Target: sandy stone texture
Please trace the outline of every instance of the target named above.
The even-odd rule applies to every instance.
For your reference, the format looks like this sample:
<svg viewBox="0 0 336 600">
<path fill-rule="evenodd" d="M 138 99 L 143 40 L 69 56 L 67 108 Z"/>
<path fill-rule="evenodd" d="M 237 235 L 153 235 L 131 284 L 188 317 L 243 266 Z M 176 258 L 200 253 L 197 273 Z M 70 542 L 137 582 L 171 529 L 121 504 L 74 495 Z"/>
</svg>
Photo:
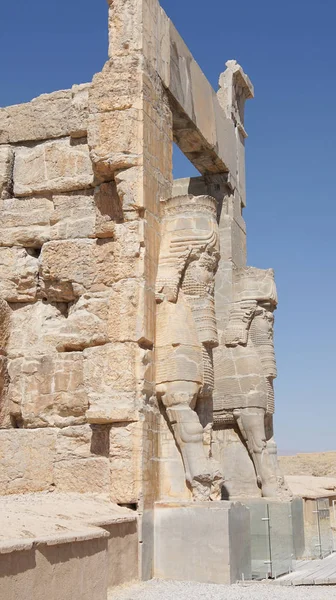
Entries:
<svg viewBox="0 0 336 600">
<path fill-rule="evenodd" d="M 74 137 L 80 137 L 86 134 L 88 114 L 88 96 L 89 84 L 73 85 L 72 90 L 63 90 L 48 94 L 44 94 L 25 104 L 16 105 L 0 109 L 0 144 L 39 140 L 63 137 L 71 134 Z"/>
<path fill-rule="evenodd" d="M 56 430 L 46 428 L 35 430 L 14 429 L 0 430 L 0 480 L 1 494 L 23 494 L 28 492 L 47 491 L 54 482 L 53 469 L 53 464 L 56 440 Z"/>
<path fill-rule="evenodd" d="M 53 426 L 60 427 L 83 423 L 85 419 L 85 413 L 88 407 L 88 401 L 83 380 L 83 354 L 73 352 L 50 355 L 44 355 L 35 357 L 29 356 L 12 360 L 9 366 L 9 374 L 10 378 L 9 395 L 11 403 L 11 413 L 20 425 L 26 428 L 35 428 Z"/>
<path fill-rule="evenodd" d="M 9 302 L 30 302 L 35 300 L 37 292 L 38 280 L 38 262 L 37 258 L 29 254 L 27 250 L 23 248 L 13 247 L 8 248 L 0 247 L 0 296 Z"/>
<path fill-rule="evenodd" d="M 18 147 L 15 152 L 14 175 L 14 196 L 29 196 L 35 193 L 48 192 L 59 192 L 83 189 L 93 185 L 93 175 L 88 146 L 84 143 L 72 142 L 70 138 L 65 138 L 53 141 L 49 141 L 30 147 Z"/>
</svg>

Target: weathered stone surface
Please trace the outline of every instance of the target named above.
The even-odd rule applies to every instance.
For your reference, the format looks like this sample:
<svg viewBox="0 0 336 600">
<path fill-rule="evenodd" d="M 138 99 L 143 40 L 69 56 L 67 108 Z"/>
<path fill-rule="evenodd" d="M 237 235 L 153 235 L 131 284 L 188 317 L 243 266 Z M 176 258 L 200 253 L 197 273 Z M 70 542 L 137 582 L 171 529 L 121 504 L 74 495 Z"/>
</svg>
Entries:
<svg viewBox="0 0 336 600">
<path fill-rule="evenodd" d="M 87 396 L 83 383 L 83 354 L 74 352 L 55 355 L 47 355 L 28 358 L 28 357 L 15 359 L 9 362 L 9 373 L 10 379 L 9 394 L 11 402 L 11 413 L 14 419 L 25 428 L 34 428 L 51 426 L 62 427 L 85 422 L 85 412 L 88 406 Z"/>
<path fill-rule="evenodd" d="M 43 245 L 40 261 L 41 287 L 49 300 L 58 301 L 72 301 L 87 291 L 97 292 L 105 290 L 117 281 L 125 277 L 136 277 L 136 260 L 139 255 L 140 248 L 138 228 L 138 223 L 119 224 L 115 226 L 115 239 L 97 240 L 78 240 L 49 242 Z"/>
<path fill-rule="evenodd" d="M 56 306 L 41 300 L 36 302 L 27 304 L 21 303 L 12 303 L 10 306 L 11 311 L 10 320 L 10 330 L 7 348 L 9 358 L 16 358 L 31 355 L 47 354 L 56 353 L 56 347 L 55 338 L 65 320 L 64 313 L 66 309 L 66 305 L 59 304 Z"/>
<path fill-rule="evenodd" d="M 13 149 L 9 146 L 0 147 L 0 198 L 5 198 L 10 196 L 12 185 L 12 174 L 14 159 L 14 154 Z"/>
<path fill-rule="evenodd" d="M 142 30 L 143 14 L 143 5 L 135 0 L 108 0 L 109 8 L 109 57 L 120 56 L 127 56 L 133 52 L 141 49 L 143 44 Z"/>
<path fill-rule="evenodd" d="M 54 466 L 54 480 L 57 491 L 62 492 L 75 492 L 82 493 L 103 494 L 108 495 L 110 487 L 110 479 L 109 462 L 108 458 L 100 457 L 89 457 L 91 458 L 74 459 L 57 461 Z"/>
<path fill-rule="evenodd" d="M 16 105 L 0 109 L 0 144 L 13 143 L 24 141 L 44 140 L 50 138 L 64 137 L 70 134 L 75 137 L 84 136 L 87 128 L 88 107 L 88 96 L 89 84 L 74 85 L 71 90 L 64 90 L 42 95 L 25 104 Z"/>
<path fill-rule="evenodd" d="M 54 204 L 49 198 L 35 198 L 21 199 L 11 198 L 0 201 L 1 222 L 0 227 L 0 246 L 7 246 L 40 247 L 46 241 L 50 240 L 50 220 L 54 210 Z"/>
<path fill-rule="evenodd" d="M 85 294 L 79 298 L 77 302 L 72 305 L 70 309 L 67 317 L 52 323 L 46 329 L 47 333 L 45 339 L 59 351 L 69 351 L 82 350 L 89 347 L 102 345 L 109 342 L 107 321 L 109 306 L 109 296 L 104 293 L 98 293 L 96 294 Z"/>
<path fill-rule="evenodd" d="M 67 460 L 73 460 L 92 457 L 91 449 L 92 437 L 92 430 L 89 424 L 84 425 L 70 426 L 57 430 L 55 462 Z"/>
<path fill-rule="evenodd" d="M 90 150 L 90 157 L 94 164 L 95 173 L 103 178 L 107 177 L 110 178 L 117 170 L 132 167 L 140 164 L 139 159 L 140 146 L 139 142 L 141 131 L 141 125 L 140 112 L 136 109 L 131 108 L 119 111 L 120 110 L 98 113 L 94 113 L 90 115 L 88 129 L 88 142 Z"/>
<path fill-rule="evenodd" d="M 9 302 L 25 302 L 34 301 L 37 293 L 38 275 L 38 261 L 35 257 L 30 255 L 24 248 L 3 248 L 0 248 L 0 296 Z"/>
<path fill-rule="evenodd" d="M 6 354 L 11 328 L 11 321 L 10 323 L 11 315 L 11 311 L 8 304 L 4 299 L 0 297 L 0 354 Z"/>
<path fill-rule="evenodd" d="M 91 191 L 79 194 L 75 192 L 67 194 L 54 195 L 52 199 L 53 203 L 53 211 L 50 216 L 50 235 L 49 239 L 53 240 L 57 240 L 73 238 L 90 238 L 95 236 L 96 214 L 93 194 Z"/>
<path fill-rule="evenodd" d="M 89 93 L 92 83 L 88 84 L 81 84 L 72 86 L 71 92 L 72 94 L 72 99 L 69 117 L 69 123 L 68 128 L 70 136 L 77 138 L 85 137 L 87 133 L 87 124 L 89 113 L 88 105 L 89 101 Z"/>
<path fill-rule="evenodd" d="M 112 57 L 104 66 L 101 72 L 94 75 L 89 93 L 89 105 L 91 113 L 108 112 L 118 110 L 126 110 L 133 107 L 141 108 L 141 104 L 140 95 L 142 79 L 142 71 L 139 56 L 130 53 L 121 57 L 117 56 Z"/>
<path fill-rule="evenodd" d="M 110 238 L 114 236 L 115 230 L 115 222 L 122 222 L 123 218 L 119 199 L 114 182 L 103 184 L 95 191 L 72 192 L 55 195 L 51 197 L 13 198 L 0 200 L 0 212 L 2 216 L 0 227 L 0 246 L 18 246 L 38 248 L 42 246 L 46 241 L 79 238 Z"/>
<path fill-rule="evenodd" d="M 71 144 L 70 137 L 58 140 L 38 144 L 32 147 L 18 147 L 15 152 L 14 175 L 14 196 L 29 196 L 35 193 L 48 192 L 63 192 L 86 188 L 93 185 L 93 173 L 87 145 L 83 143 Z"/>
<path fill-rule="evenodd" d="M 112 272 L 114 259 L 113 250 L 113 241 L 98 245 L 94 240 L 85 240 L 57 241 L 44 244 L 40 260 L 40 270 L 42 281 L 42 288 L 44 293 L 49 300 L 69 302 L 77 298 L 86 291 L 93 288 L 97 290 L 102 289 L 114 281 Z"/>
<path fill-rule="evenodd" d="M 109 305 L 107 329 L 110 342 L 141 341 L 143 338 L 143 331 L 141 324 L 142 313 L 144 309 L 144 290 L 142 282 L 136 279 L 124 279 L 112 286 L 112 291 L 109 297 Z"/>
<path fill-rule="evenodd" d="M 122 204 L 123 213 L 126 219 L 129 220 L 138 216 L 138 210 L 145 205 L 143 195 L 140 190 L 141 181 L 144 174 L 142 167 L 132 167 L 115 173 L 115 179 L 119 197 Z"/>
<path fill-rule="evenodd" d="M 139 498 L 140 471 L 141 459 L 140 449 L 142 430 L 142 423 L 120 423 L 113 424 L 110 433 L 110 446 L 109 453 L 110 457 L 111 479 L 111 499 L 117 503 L 137 503 Z"/>
<path fill-rule="evenodd" d="M 10 403 L 8 393 L 9 378 L 8 373 L 8 359 L 4 356 L 0 354 L 0 429 L 6 429 L 12 427 L 12 422 L 10 412 Z"/>
<path fill-rule="evenodd" d="M 105 238 L 114 237 L 115 231 L 115 223 L 122 223 L 124 220 L 123 212 L 120 199 L 117 190 L 115 182 L 113 180 L 112 182 L 104 183 L 95 189 L 95 196 L 94 196 L 96 211 L 95 232 L 95 236 L 99 238 Z"/>
<path fill-rule="evenodd" d="M 84 382 L 90 405 L 87 415 L 89 422 L 96 423 L 106 423 L 137 420 L 138 416 L 137 408 L 137 383 L 135 369 L 138 359 L 139 348 L 133 343 L 115 343 L 84 350 Z"/>
<path fill-rule="evenodd" d="M 56 430 L 48 429 L 40 429 L 32 431 L 20 429 L 0 430 L 0 482 L 1 494 L 15 494 L 42 491 L 47 491 L 53 483 L 53 463 L 55 454 Z"/>
</svg>

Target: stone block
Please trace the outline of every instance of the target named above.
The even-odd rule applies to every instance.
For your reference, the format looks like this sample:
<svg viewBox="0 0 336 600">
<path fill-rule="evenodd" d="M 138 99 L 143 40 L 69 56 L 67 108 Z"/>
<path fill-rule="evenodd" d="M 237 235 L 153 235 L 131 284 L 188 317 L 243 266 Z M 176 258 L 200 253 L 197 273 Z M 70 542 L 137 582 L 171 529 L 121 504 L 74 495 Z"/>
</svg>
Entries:
<svg viewBox="0 0 336 600">
<path fill-rule="evenodd" d="M 131 341 L 138 342 L 142 340 L 144 336 L 142 324 L 142 315 L 144 308 L 144 300 L 145 290 L 142 282 L 136 279 L 123 279 L 112 286 L 112 291 L 109 297 L 109 306 L 107 327 L 109 340 L 112 342 L 124 342 Z"/>
<path fill-rule="evenodd" d="M 78 351 L 93 346 L 98 346 L 109 342 L 108 331 L 108 326 L 109 296 L 104 293 L 99 293 L 93 294 L 87 293 L 82 296 L 70 307 L 67 318 L 57 319 L 47 322 L 44 331 L 44 340 L 54 346 L 58 352 L 69 351 Z"/>
<path fill-rule="evenodd" d="M 0 246 L 8 246 L 41 247 L 43 243 L 50 239 L 50 220 L 54 211 L 54 206 L 52 201 L 47 198 L 39 197 L 37 198 L 18 199 L 14 198 L 6 199 L 0 201 L 1 222 L 0 227 Z"/>
<path fill-rule="evenodd" d="M 127 56 L 135 51 L 141 50 L 143 42 L 142 29 L 142 4 L 135 0 L 108 0 L 109 8 L 109 57 L 122 56 Z"/>
<path fill-rule="evenodd" d="M 50 216 L 50 240 L 57 240 L 73 238 L 88 238 L 95 237 L 96 219 L 96 210 L 94 201 L 93 190 L 86 193 L 79 193 L 74 192 L 67 194 L 53 195 L 53 211 Z"/>
<path fill-rule="evenodd" d="M 63 137 L 71 134 L 75 137 L 84 136 L 87 128 L 88 108 L 88 94 L 89 84 L 74 85 L 71 90 L 64 90 L 42 95 L 25 104 L 15 105 L 0 109 L 0 144 L 13 143 Z"/>
<path fill-rule="evenodd" d="M 141 96 L 142 70 L 139 56 L 131 53 L 121 57 L 116 55 L 109 60 L 104 66 L 101 72 L 94 75 L 89 94 L 90 113 L 107 112 L 117 110 L 125 110 L 134 107 L 141 108 Z"/>
<path fill-rule="evenodd" d="M 55 454 L 55 448 L 57 431 L 48 428 L 42 429 L 26 430 L 22 429 L 0 430 L 0 494 L 20 494 L 41 491 L 47 491 L 52 485 L 54 481 L 53 472 L 53 465 Z"/>
<path fill-rule="evenodd" d="M 94 164 L 94 169 L 97 176 L 111 179 L 111 177 L 117 170 L 130 168 L 139 164 L 139 154 L 141 150 L 141 146 L 140 141 L 142 137 L 141 129 L 142 125 L 140 116 L 141 114 L 138 109 L 131 108 L 124 110 L 118 110 L 100 113 L 94 113 L 89 116 L 88 137 L 88 142 L 90 150 L 90 157 Z"/>
<path fill-rule="evenodd" d="M 109 462 L 108 458 L 102 457 L 90 457 L 77 459 L 61 460 L 54 463 L 54 479 L 56 488 L 58 492 L 68 492 L 100 494 L 109 495 L 110 487 L 110 477 Z"/>
<path fill-rule="evenodd" d="M 138 218 L 138 209 L 144 207 L 142 186 L 141 186 L 144 175 L 143 167 L 132 167 L 125 170 L 120 171 L 115 174 L 115 179 L 118 195 L 122 204 L 122 208 L 125 219 Z"/>
<path fill-rule="evenodd" d="M 228 584 L 251 578 L 250 518 L 248 509 L 240 503 L 222 502 L 179 502 L 167 504 L 155 504 L 155 554 L 154 577 L 161 579 L 192 581 L 207 583 Z"/>
<path fill-rule="evenodd" d="M 69 116 L 68 132 L 71 137 L 78 138 L 85 137 L 87 134 L 87 124 L 89 113 L 89 93 L 92 83 L 87 84 L 73 85 L 71 91 L 72 99 Z"/>
<path fill-rule="evenodd" d="M 137 405 L 137 386 L 136 367 L 140 350 L 136 343 L 114 343 L 84 350 L 84 378 L 85 388 L 88 395 L 90 407 L 87 414 L 87 419 L 93 423 L 107 423 L 138 420 Z"/>
<path fill-rule="evenodd" d="M 74 352 L 40 356 L 20 358 L 10 361 L 8 370 L 10 378 L 9 394 L 11 402 L 11 414 L 24 428 L 32 428 L 53 426 L 58 427 L 68 426 L 85 422 L 85 413 L 88 407 L 88 401 L 83 382 L 83 354 Z"/>
<path fill-rule="evenodd" d="M 37 292 L 38 276 L 38 261 L 35 257 L 30 255 L 24 248 L 19 248 L 15 247 L 11 248 L 0 247 L 0 296 L 9 302 L 31 302 L 35 300 Z"/>
<path fill-rule="evenodd" d="M 100 257 L 105 259 L 105 264 L 108 280 L 104 283 L 113 283 L 113 276 L 107 271 L 111 269 L 113 262 L 113 243 L 106 244 L 102 247 L 97 245 L 94 240 L 72 240 L 70 241 L 55 241 L 44 244 L 40 259 L 40 270 L 42 282 L 42 288 L 44 293 L 49 300 L 60 301 L 72 301 L 93 287 L 94 282 L 101 278 L 99 275 L 99 267 L 103 266 L 94 259 Z"/>
<path fill-rule="evenodd" d="M 92 429 L 88 423 L 83 425 L 80 425 L 65 427 L 58 430 L 57 434 L 56 443 L 55 462 L 83 459 L 84 458 L 92 458 L 91 446 L 92 444 Z"/>
<path fill-rule="evenodd" d="M 0 198 L 5 198 L 10 196 L 12 185 L 12 172 L 14 160 L 14 154 L 13 149 L 9 146 L 0 147 Z"/>
<path fill-rule="evenodd" d="M 62 325 L 66 320 L 61 308 L 66 309 L 66 305 L 53 305 L 44 301 L 40 300 L 33 303 L 11 303 L 10 308 L 10 328 L 7 349 L 8 356 L 11 358 L 16 358 L 29 355 L 49 354 L 56 353 L 56 348 L 55 337 Z"/>
<path fill-rule="evenodd" d="M 137 503 L 139 499 L 139 495 L 141 476 L 140 472 L 141 458 L 142 423 L 117 423 L 112 425 L 110 432 L 110 446 L 109 451 L 111 475 L 111 499 L 117 503 Z"/>
<path fill-rule="evenodd" d="M 139 545 L 137 525 L 136 520 L 128 522 L 110 525 L 104 527 L 110 532 L 110 536 L 108 540 L 108 589 L 130 582 L 135 582 L 138 578 L 138 553 Z"/>
<path fill-rule="evenodd" d="M 214 91 L 179 34 L 173 24 L 170 22 L 170 74 L 168 87 L 176 102 L 176 107 L 174 111 L 174 128 L 175 140 L 181 149 L 201 173 L 209 172 L 216 173 L 229 171 L 233 181 L 236 181 L 237 165 L 237 156 L 235 130 L 232 120 L 227 118 L 221 107 Z"/>
<path fill-rule="evenodd" d="M 49 300 L 60 302 L 71 302 L 86 292 L 99 292 L 107 290 L 118 280 L 129 277 L 137 277 L 137 260 L 140 250 L 138 223 L 131 223 L 115 225 L 115 234 L 114 239 L 98 240 L 76 240 L 54 241 L 44 244 L 41 254 L 40 263 L 41 286 L 44 294 Z"/>
<path fill-rule="evenodd" d="M 109 238 L 114 237 L 115 231 L 115 223 L 121 223 L 124 221 L 124 217 L 120 198 L 118 194 L 116 185 L 114 181 L 104 183 L 95 188 L 95 193 L 94 197 L 96 213 L 95 230 L 95 236 L 99 238 Z"/>
<path fill-rule="evenodd" d="M 30 549 L 20 550 L 0 555 L 0 565 L 1 591 L 5 599 L 24 598 L 32 598 L 40 600 L 47 596 L 49 600 L 58 600 L 61 592 L 63 598 L 69 598 L 77 600 L 106 600 L 107 596 L 108 555 L 106 550 L 107 540 L 101 536 L 95 535 L 96 539 L 86 539 L 80 533 L 77 540 L 74 533 L 66 544 L 59 533 L 59 543 L 54 545 L 37 543 L 34 547 L 30 543 Z"/>
<path fill-rule="evenodd" d="M 37 248 L 41 247 L 46 241 L 79 238 L 113 238 L 115 230 L 115 222 L 123 222 L 122 211 L 115 184 L 111 183 L 102 184 L 95 192 L 93 190 L 56 194 L 51 199 L 42 197 L 24 198 L 13 198 L 0 200 L 0 210 L 2 217 L 0 228 L 0 246 L 19 246 Z M 119 215 L 116 209 L 119 204 Z"/>
<path fill-rule="evenodd" d="M 171 50 L 170 45 L 170 21 L 167 15 L 158 2 L 148 1 L 146 0 L 143 5 L 143 22 L 144 34 L 143 38 L 144 54 L 160 77 L 167 89 L 169 86 Z"/>
<path fill-rule="evenodd" d="M 36 193 L 51 192 L 63 192 L 82 189 L 93 185 L 93 175 L 88 146 L 84 143 L 71 144 L 70 137 L 38 144 L 32 147 L 18 147 L 15 152 L 14 175 L 14 196 L 29 196 Z"/>
</svg>

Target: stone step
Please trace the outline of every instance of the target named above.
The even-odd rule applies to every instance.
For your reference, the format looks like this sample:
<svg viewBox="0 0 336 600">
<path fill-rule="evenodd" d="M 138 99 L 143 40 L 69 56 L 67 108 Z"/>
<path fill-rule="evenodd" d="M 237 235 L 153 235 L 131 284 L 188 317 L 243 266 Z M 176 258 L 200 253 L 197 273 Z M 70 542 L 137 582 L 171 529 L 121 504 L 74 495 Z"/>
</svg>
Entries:
<svg viewBox="0 0 336 600">
<path fill-rule="evenodd" d="M 132 510 L 118 506 L 103 498 L 74 494 L 41 493 L 1 497 L 0 502 L 0 580 L 1 598 L 8 600 L 23 598 L 58 600 L 106 600 L 109 590 L 119 585 L 138 579 L 138 539 L 137 514 Z"/>
</svg>

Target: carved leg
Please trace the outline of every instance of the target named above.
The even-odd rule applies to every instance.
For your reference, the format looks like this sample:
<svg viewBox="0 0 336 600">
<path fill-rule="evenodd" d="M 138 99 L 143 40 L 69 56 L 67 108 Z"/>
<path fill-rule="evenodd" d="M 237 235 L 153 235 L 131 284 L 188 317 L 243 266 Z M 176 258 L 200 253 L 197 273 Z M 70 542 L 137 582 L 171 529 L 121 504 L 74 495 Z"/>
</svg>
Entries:
<svg viewBox="0 0 336 600">
<path fill-rule="evenodd" d="M 199 385 L 192 382 L 181 381 L 168 383 L 163 386 L 158 386 L 158 392 L 166 409 L 167 416 L 174 432 L 175 439 L 181 453 L 184 465 L 186 475 L 186 479 L 190 484 L 193 490 L 193 494 L 196 499 L 205 500 L 210 498 L 213 475 L 210 461 L 206 455 L 203 439 L 203 435 L 204 431 L 197 414 L 193 409 L 195 405 L 199 389 Z"/>
<path fill-rule="evenodd" d="M 277 445 L 274 438 L 273 421 L 273 414 L 266 414 L 265 419 L 266 442 L 267 446 L 267 450 L 269 455 L 273 470 L 276 474 L 279 486 L 280 486 L 286 489 L 284 478 L 281 472 L 278 461 Z"/>
<path fill-rule="evenodd" d="M 274 467 L 274 461 L 269 453 L 265 430 L 265 411 L 260 408 L 248 408 L 233 411 L 242 435 L 245 441 L 254 464 L 258 479 L 261 485 L 263 497 L 273 497 L 278 496 L 278 490 L 277 473 Z"/>
</svg>

